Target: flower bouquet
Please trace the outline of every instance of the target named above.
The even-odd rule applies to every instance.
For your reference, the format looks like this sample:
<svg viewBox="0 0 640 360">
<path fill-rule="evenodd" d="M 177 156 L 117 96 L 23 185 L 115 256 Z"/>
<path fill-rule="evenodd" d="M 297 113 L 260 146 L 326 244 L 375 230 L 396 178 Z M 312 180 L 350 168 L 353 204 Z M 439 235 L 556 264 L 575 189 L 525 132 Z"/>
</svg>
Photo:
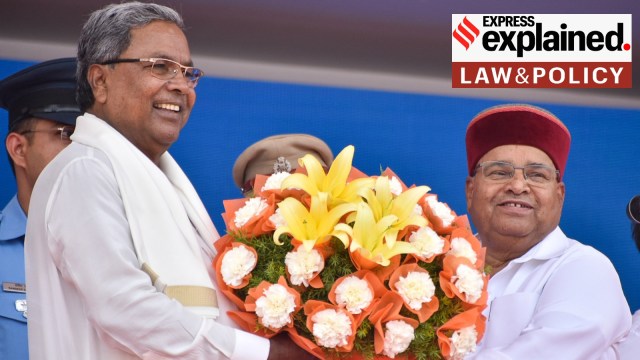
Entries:
<svg viewBox="0 0 640 360">
<path fill-rule="evenodd" d="M 254 198 L 224 201 L 227 232 L 215 245 L 218 252 L 213 264 L 219 288 L 239 309 L 227 313 L 244 330 L 269 338 L 285 331 L 295 343 L 320 359 L 361 358 L 460 359 L 474 351 L 484 332 L 485 320 L 481 313 L 486 304 L 488 276 L 484 272 L 484 250 L 472 233 L 466 217 L 457 215 L 425 186 L 407 187 L 389 168 L 377 176 L 367 176 L 351 166 L 355 148 L 349 145 L 337 156 L 327 173 L 312 154 L 299 159 L 301 167 L 293 175 L 286 172 L 256 177 Z"/>
</svg>

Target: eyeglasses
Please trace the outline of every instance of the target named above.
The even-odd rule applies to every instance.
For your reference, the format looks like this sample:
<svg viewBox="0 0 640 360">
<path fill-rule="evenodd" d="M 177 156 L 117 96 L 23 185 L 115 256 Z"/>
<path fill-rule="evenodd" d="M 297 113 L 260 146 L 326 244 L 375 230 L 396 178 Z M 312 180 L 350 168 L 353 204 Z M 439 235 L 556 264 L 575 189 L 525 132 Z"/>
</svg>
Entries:
<svg viewBox="0 0 640 360">
<path fill-rule="evenodd" d="M 555 179 L 557 180 L 559 175 L 559 171 L 548 166 L 540 164 L 531 164 L 521 167 L 517 167 L 510 163 L 501 161 L 487 161 L 477 165 L 473 176 L 481 167 L 483 176 L 490 182 L 499 183 L 505 183 L 511 180 L 515 175 L 515 171 L 522 168 L 525 181 L 531 185 L 538 186 L 543 186 L 550 183 Z"/>
<path fill-rule="evenodd" d="M 29 133 L 45 132 L 54 134 L 60 137 L 61 141 L 62 140 L 70 141 L 70 136 L 74 133 L 75 129 L 75 127 L 71 126 L 62 126 L 60 127 L 48 129 L 32 130 L 26 130 L 19 133 L 22 135 Z"/>
<path fill-rule="evenodd" d="M 106 61 L 99 64 L 104 65 L 123 63 L 148 62 L 152 63 L 150 67 L 152 76 L 162 80 L 169 80 L 175 78 L 178 73 L 182 73 L 186 80 L 190 88 L 195 88 L 199 79 L 205 74 L 202 70 L 194 67 L 186 66 L 172 60 L 160 58 L 144 58 L 134 59 L 124 58 L 122 59 L 117 59 Z"/>
</svg>

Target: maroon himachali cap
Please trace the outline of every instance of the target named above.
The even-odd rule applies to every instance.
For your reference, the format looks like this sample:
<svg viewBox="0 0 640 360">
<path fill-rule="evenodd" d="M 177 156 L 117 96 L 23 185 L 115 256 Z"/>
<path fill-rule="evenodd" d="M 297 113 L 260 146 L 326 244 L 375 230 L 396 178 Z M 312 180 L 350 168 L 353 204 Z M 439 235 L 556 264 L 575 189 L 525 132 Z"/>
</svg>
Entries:
<svg viewBox="0 0 640 360">
<path fill-rule="evenodd" d="M 476 115 L 473 120 L 469 123 L 466 134 L 466 144 L 469 175 L 472 175 L 479 160 L 488 152 L 496 147 L 504 145 L 526 145 L 535 147 L 545 152 L 551 159 L 558 170 L 561 180 L 563 176 L 570 148 L 571 136 L 569 131 L 563 123 L 553 114 L 541 108 L 524 104 L 507 104 L 489 108 Z"/>
</svg>

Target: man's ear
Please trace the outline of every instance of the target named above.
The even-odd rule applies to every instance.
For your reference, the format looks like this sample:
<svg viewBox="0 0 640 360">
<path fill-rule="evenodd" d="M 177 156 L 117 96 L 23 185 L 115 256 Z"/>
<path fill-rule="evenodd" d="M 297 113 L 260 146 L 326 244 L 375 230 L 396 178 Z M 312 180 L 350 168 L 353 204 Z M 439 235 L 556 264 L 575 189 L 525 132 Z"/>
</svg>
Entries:
<svg viewBox="0 0 640 360">
<path fill-rule="evenodd" d="M 467 206 L 467 211 L 468 213 L 471 206 L 471 205 L 474 189 L 474 177 L 468 176 L 466 180 L 465 187 L 465 191 Z"/>
<path fill-rule="evenodd" d="M 107 80 L 108 72 L 107 65 L 92 64 L 89 68 L 87 74 L 87 80 L 89 84 L 92 89 L 94 97 L 96 102 L 102 103 L 106 102 L 107 94 Z"/>
<path fill-rule="evenodd" d="M 564 202 L 565 194 L 566 190 L 564 182 L 560 182 L 557 187 L 556 191 L 557 195 L 561 201 L 562 202 Z"/>
<path fill-rule="evenodd" d="M 28 145 L 29 147 L 28 140 L 24 135 L 19 134 L 15 132 L 12 132 L 7 135 L 5 143 L 6 148 L 9 155 L 14 163 L 16 167 L 26 168 L 26 152 Z"/>
</svg>

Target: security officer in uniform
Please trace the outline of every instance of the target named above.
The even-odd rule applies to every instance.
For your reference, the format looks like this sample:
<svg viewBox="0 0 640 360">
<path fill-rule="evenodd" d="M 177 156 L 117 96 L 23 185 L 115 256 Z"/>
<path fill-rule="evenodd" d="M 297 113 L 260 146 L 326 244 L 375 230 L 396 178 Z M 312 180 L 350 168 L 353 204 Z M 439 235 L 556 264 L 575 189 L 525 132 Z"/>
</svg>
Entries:
<svg viewBox="0 0 640 360">
<path fill-rule="evenodd" d="M 0 359 L 9 359 L 13 360 L 28 359 L 27 330 L 27 312 L 24 260 L 24 240 L 30 196 L 37 177 L 45 166 L 65 147 L 70 143 L 69 136 L 74 132 L 76 117 L 81 114 L 75 99 L 76 83 L 75 79 L 76 63 L 75 58 L 64 58 L 47 61 L 22 70 L 0 81 L 0 107 L 8 111 L 9 130 L 5 142 L 6 148 L 16 181 L 17 193 L 9 202 L 0 213 L 0 280 L 2 284 L 0 295 Z"/>
<path fill-rule="evenodd" d="M 245 197 L 253 197 L 254 193 L 253 187 L 256 175 L 270 175 L 280 171 L 292 172 L 298 168 L 298 159 L 308 154 L 314 155 L 326 170 L 331 166 L 334 156 L 329 146 L 322 140 L 312 135 L 306 134 L 278 134 L 261 139 L 247 148 L 239 155 L 234 164 L 232 174 L 235 183 Z"/>
</svg>

